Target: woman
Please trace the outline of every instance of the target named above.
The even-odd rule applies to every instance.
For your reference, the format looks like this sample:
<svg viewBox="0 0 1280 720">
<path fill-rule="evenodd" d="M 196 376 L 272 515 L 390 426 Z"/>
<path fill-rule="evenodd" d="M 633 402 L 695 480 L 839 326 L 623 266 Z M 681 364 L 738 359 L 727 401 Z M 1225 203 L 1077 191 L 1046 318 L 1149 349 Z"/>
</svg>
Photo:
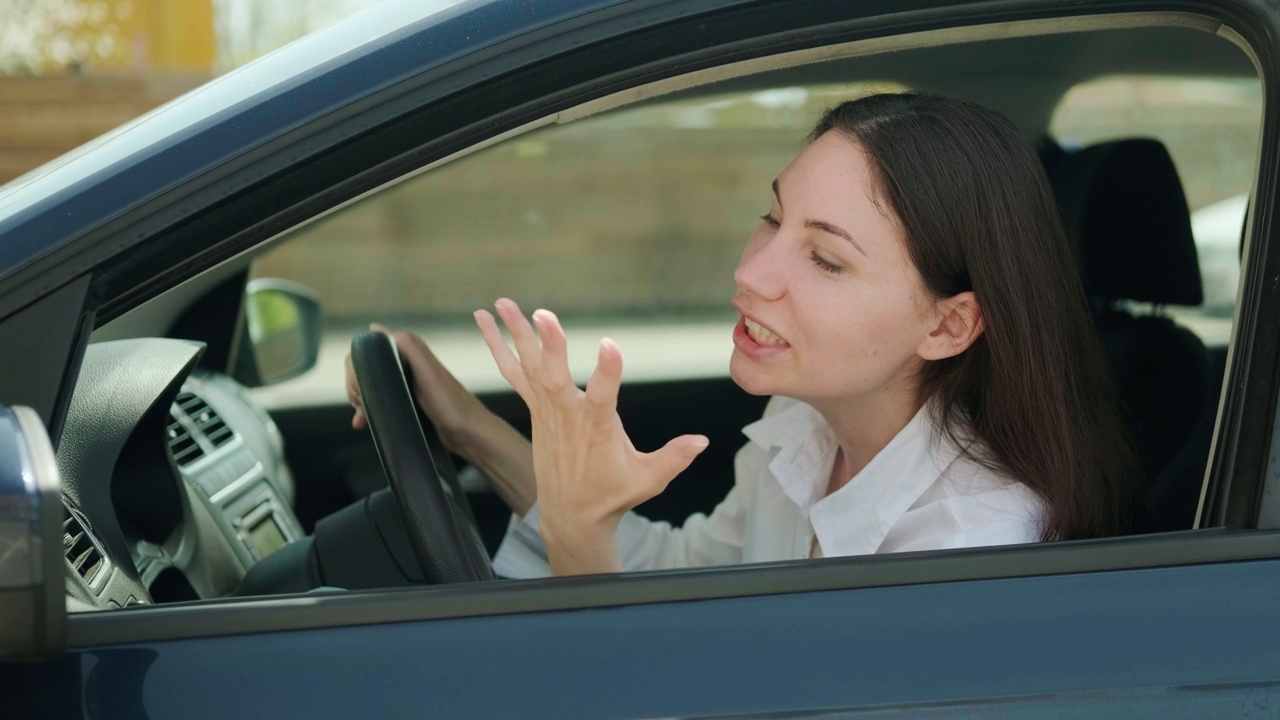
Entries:
<svg viewBox="0 0 1280 720">
<path fill-rule="evenodd" d="M 630 510 L 658 493 L 708 445 L 702 436 L 681 436 L 652 454 L 634 450 L 615 410 L 623 360 L 617 346 L 605 339 L 585 393 L 568 376 L 564 332 L 552 312 L 536 310 L 530 323 L 512 300 L 495 304 L 517 350 L 511 353 L 492 314 L 477 310 L 476 321 L 504 377 L 529 406 L 533 422 L 532 444 L 492 415 L 454 381 L 416 337 L 397 337 L 419 381 L 414 393 L 452 447 L 486 471 L 518 516 L 494 562 L 500 575 L 525 576 L 546 572 L 573 574 L 1100 537 L 1125 531 L 1141 472 L 1116 404 L 1055 203 L 1039 160 L 1005 118 L 966 101 L 928 94 L 878 94 L 839 105 L 821 118 L 806 149 L 774 181 L 772 206 L 748 244 L 736 273 L 738 319 L 729 374 L 749 393 L 773 396 L 762 419 L 743 429 L 750 441 L 736 455 L 736 485 L 712 514 L 691 516 L 680 529 L 642 519 Z M 359 409 L 358 391 L 349 372 L 348 389 Z"/>
</svg>

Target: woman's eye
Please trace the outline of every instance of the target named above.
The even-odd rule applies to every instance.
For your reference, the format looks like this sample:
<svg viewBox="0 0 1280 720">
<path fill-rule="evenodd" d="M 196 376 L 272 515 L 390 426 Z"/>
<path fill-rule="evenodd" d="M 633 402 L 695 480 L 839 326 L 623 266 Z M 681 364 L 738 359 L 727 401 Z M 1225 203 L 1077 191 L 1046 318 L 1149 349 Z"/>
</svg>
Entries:
<svg viewBox="0 0 1280 720">
<path fill-rule="evenodd" d="M 774 228 L 778 228 L 780 225 L 779 221 L 773 217 L 771 213 L 767 213 L 759 218 L 768 226 Z"/>
<path fill-rule="evenodd" d="M 824 272 L 832 274 L 837 274 L 844 269 L 840 266 L 832 263 L 824 259 L 815 251 L 811 251 L 810 258 L 818 268 Z"/>
</svg>

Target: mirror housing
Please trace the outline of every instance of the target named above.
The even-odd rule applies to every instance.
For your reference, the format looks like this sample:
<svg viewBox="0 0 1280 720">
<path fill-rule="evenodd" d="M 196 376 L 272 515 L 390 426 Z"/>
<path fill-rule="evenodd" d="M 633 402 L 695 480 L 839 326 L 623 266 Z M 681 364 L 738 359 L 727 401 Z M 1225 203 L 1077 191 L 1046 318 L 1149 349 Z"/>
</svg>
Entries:
<svg viewBox="0 0 1280 720">
<path fill-rule="evenodd" d="M 318 358 L 323 329 L 323 317 L 318 297 L 308 288 L 298 283 L 276 278 L 259 278 L 249 282 L 246 287 L 243 315 L 244 326 L 237 351 L 233 377 L 242 384 L 251 388 L 269 385 L 299 376 L 314 367 Z"/>
<path fill-rule="evenodd" d="M 52 657 L 64 649 L 66 628 L 65 583 L 63 552 L 63 520 L 65 511 L 61 498 L 59 473 L 54 452 L 46 430 L 35 411 L 28 407 L 0 407 L 0 661 L 38 661 Z"/>
</svg>

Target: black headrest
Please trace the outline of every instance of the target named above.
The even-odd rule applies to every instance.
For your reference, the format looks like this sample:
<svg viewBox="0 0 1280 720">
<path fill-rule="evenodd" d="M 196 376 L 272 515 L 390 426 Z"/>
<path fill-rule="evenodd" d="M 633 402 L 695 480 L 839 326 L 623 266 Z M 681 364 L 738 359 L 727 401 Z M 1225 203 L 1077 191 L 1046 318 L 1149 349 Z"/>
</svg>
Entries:
<svg viewBox="0 0 1280 720">
<path fill-rule="evenodd" d="M 1069 236 L 1074 247 L 1089 297 L 1105 301 L 1120 300 L 1194 306 L 1203 303 L 1202 285 L 1188 207 L 1181 182 L 1166 148 L 1157 140 L 1131 139 L 1095 145 L 1066 155 L 1053 165 L 1051 176 Z"/>
</svg>

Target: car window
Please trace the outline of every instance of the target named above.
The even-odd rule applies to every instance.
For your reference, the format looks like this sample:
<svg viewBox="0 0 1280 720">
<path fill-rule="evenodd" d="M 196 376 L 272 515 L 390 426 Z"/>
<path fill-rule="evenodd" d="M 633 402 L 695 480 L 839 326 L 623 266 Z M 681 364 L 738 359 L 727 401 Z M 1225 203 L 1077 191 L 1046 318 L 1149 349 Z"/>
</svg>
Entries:
<svg viewBox="0 0 1280 720">
<path fill-rule="evenodd" d="M 327 316 L 327 339 L 317 370 L 296 380 L 256 391 L 265 403 L 292 404 L 332 400 L 342 389 L 343 360 L 350 337 L 373 321 L 418 331 L 469 388 L 481 390 L 505 388 L 472 322 L 472 312 L 506 295 L 530 309 L 547 306 L 560 314 L 570 335 L 571 366 L 581 381 L 594 365 L 596 340 L 605 334 L 616 339 L 627 354 L 628 381 L 725 376 L 731 347 L 733 272 L 744 244 L 769 206 L 770 182 L 803 146 L 804 136 L 825 108 L 853 95 L 906 89 L 890 82 L 789 87 L 653 102 L 538 130 L 478 152 L 378 194 L 301 230 L 255 264 L 254 275 L 293 279 L 314 289 L 322 298 Z"/>
<path fill-rule="evenodd" d="M 1167 312 L 1200 336 L 1209 346 L 1225 346 L 1228 342 L 1239 276 L 1239 247 L 1252 182 L 1262 117 L 1262 85 L 1255 79 L 1152 76 L 1111 76 L 1076 85 L 1063 96 L 1049 124 L 1052 136 L 1068 150 L 1111 140 L 1139 137 L 1159 139 L 1169 151 L 1182 182 L 1189 207 L 1203 283 L 1204 303 L 1198 307 L 1168 307 Z"/>
</svg>

